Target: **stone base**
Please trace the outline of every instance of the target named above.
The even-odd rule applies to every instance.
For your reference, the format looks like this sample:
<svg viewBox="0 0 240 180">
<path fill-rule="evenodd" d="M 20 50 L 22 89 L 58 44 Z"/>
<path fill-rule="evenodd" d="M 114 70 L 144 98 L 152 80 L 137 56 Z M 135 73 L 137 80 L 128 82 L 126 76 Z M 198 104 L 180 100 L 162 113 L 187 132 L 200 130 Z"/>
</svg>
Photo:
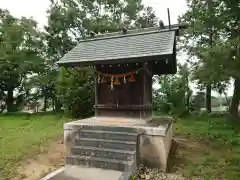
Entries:
<svg viewBox="0 0 240 180">
<path fill-rule="evenodd" d="M 163 171 L 167 171 L 167 163 L 168 155 L 170 151 L 173 133 L 172 122 L 171 118 L 161 117 L 154 117 L 153 121 L 149 121 L 137 119 L 122 118 L 116 117 L 117 118 L 101 117 L 93 117 L 91 118 L 85 119 L 71 122 L 64 125 L 64 140 L 66 152 L 66 155 L 69 154 L 70 150 L 73 146 L 76 139 L 79 139 L 79 132 L 85 127 L 93 129 L 91 130 L 118 132 L 129 133 L 129 131 L 133 132 L 137 134 L 137 153 L 136 163 L 144 165 L 151 168 L 157 168 Z"/>
<path fill-rule="evenodd" d="M 150 168 L 157 168 L 164 172 L 166 172 L 167 168 L 167 164 L 168 156 L 170 151 L 172 139 L 172 123 L 169 128 L 166 130 L 166 134 L 165 136 L 159 135 L 143 134 L 138 136 L 137 155 L 137 163 L 146 166 Z"/>
</svg>

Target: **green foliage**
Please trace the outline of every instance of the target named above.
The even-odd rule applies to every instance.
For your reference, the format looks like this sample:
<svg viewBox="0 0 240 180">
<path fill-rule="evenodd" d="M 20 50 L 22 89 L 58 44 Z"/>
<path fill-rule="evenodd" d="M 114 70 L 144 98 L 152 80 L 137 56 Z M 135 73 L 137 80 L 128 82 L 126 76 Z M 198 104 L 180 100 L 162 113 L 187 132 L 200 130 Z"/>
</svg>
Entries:
<svg viewBox="0 0 240 180">
<path fill-rule="evenodd" d="M 129 180 L 136 180 L 138 178 L 136 177 L 132 175 L 133 176 L 130 176 Z"/>
<path fill-rule="evenodd" d="M 94 73 L 93 69 L 88 68 L 66 69 L 62 68 L 60 71 L 60 74 L 57 80 L 57 84 L 56 89 L 57 87 L 58 96 L 60 100 L 63 104 L 65 109 L 70 116 L 75 118 L 84 117 L 88 117 L 93 114 L 94 96 Z"/>
<path fill-rule="evenodd" d="M 182 66 L 179 66 L 179 73 L 175 75 L 169 75 L 157 77 L 158 84 L 160 85 L 160 88 L 155 91 L 154 94 L 154 103 L 155 111 L 159 111 L 165 113 L 175 114 L 178 115 L 182 115 L 186 113 L 191 109 L 191 105 L 190 103 L 192 92 L 189 87 L 188 80 L 189 73 L 187 65 L 186 64 Z"/>
<path fill-rule="evenodd" d="M 43 37 L 41 33 L 37 28 L 37 24 L 34 20 L 25 18 L 23 17 L 20 19 L 13 17 L 8 11 L 0 9 L 0 43 L 1 41 L 0 50 L 0 92 L 7 92 L 6 97 L 7 111 L 13 111 L 17 109 L 19 104 L 18 100 L 23 100 L 19 97 L 14 98 L 13 91 L 18 91 L 22 97 L 21 93 L 24 92 L 23 82 L 27 77 L 27 75 L 35 73 L 39 73 L 43 72 L 45 67 L 43 59 L 43 46 L 42 39 Z"/>
<path fill-rule="evenodd" d="M 183 36 L 183 46 L 192 58 L 191 65 L 192 63 L 192 79 L 196 81 L 199 84 L 210 87 L 210 86 L 219 92 L 225 93 L 231 78 L 234 78 L 235 82 L 235 87 L 234 94 L 230 110 L 230 113 L 236 116 L 240 98 L 240 89 L 238 84 L 240 84 L 239 75 L 239 24 L 239 15 L 240 7 L 236 5 L 236 1 L 205 0 L 200 2 L 196 0 L 187 0 L 188 10 L 180 19 L 185 22 L 189 23 L 190 26 Z M 208 93 L 208 97 L 210 97 Z"/>
<path fill-rule="evenodd" d="M 27 97 L 26 98 L 26 102 L 30 103 L 33 102 L 34 102 L 40 99 L 44 99 L 44 105 L 42 110 L 45 111 L 46 111 L 46 109 L 50 107 L 50 102 L 52 102 L 54 111 L 55 109 L 54 104 L 59 101 L 58 100 L 56 94 L 56 87 L 55 89 L 56 80 L 55 82 L 57 75 L 58 77 L 58 71 L 57 71 L 54 69 L 47 67 L 45 70 L 45 72 L 37 75 L 35 75 L 30 78 L 26 81 L 24 83 L 24 88 L 27 92 L 31 91 L 31 89 L 35 88 L 35 92 L 33 93 L 29 93 Z"/>
</svg>

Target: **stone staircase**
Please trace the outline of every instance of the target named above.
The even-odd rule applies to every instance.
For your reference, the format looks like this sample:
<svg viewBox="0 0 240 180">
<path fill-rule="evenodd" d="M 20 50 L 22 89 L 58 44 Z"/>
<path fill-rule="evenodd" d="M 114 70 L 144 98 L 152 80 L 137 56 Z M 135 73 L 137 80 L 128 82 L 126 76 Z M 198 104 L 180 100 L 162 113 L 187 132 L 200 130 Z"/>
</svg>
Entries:
<svg viewBox="0 0 240 180">
<path fill-rule="evenodd" d="M 71 149 L 70 153 L 66 158 L 66 165 L 77 165 L 110 170 L 114 170 L 124 172 L 131 172 L 135 171 L 136 167 L 136 152 L 137 134 L 135 133 L 133 128 L 123 127 L 90 126 L 84 125 L 82 129 L 79 132 L 72 148 Z"/>
</svg>

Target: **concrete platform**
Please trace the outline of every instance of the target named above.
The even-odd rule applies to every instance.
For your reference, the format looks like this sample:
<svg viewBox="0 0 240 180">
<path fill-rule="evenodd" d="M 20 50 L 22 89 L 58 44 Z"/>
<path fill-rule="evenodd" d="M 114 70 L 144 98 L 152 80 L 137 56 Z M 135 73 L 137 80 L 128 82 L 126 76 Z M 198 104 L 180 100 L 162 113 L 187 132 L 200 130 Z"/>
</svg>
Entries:
<svg viewBox="0 0 240 180">
<path fill-rule="evenodd" d="M 137 135 L 136 143 L 137 149 L 136 153 L 137 157 L 137 164 L 143 164 L 149 167 L 154 168 L 158 168 L 166 172 L 168 155 L 170 151 L 173 133 L 172 121 L 170 117 L 155 117 L 151 120 L 137 119 L 132 118 L 116 117 L 93 117 L 84 119 L 71 122 L 64 124 L 64 141 L 67 154 L 74 145 L 76 139 L 80 141 L 82 139 L 78 136 L 83 132 L 88 131 L 92 133 L 87 136 L 94 139 L 98 138 L 107 140 L 110 139 L 120 140 L 127 141 L 127 140 L 131 141 L 135 138 L 133 134 L 132 138 L 128 135 L 133 133 Z"/>
<path fill-rule="evenodd" d="M 102 169 L 85 167 L 77 166 L 67 166 L 62 168 L 61 168 L 54 172 L 41 179 L 42 180 L 95 180 L 99 179 L 110 180 L 119 180 L 123 174 L 123 172 L 116 171 L 110 170 L 106 170 Z"/>
<path fill-rule="evenodd" d="M 111 180 L 128 180 L 130 175 L 136 172 L 137 164 L 142 164 L 151 168 L 158 168 L 164 172 L 167 168 L 167 163 L 168 155 L 170 151 L 173 133 L 172 120 L 168 117 L 157 117 L 150 121 L 139 119 L 104 117 L 92 117 L 86 119 L 78 120 L 64 124 L 64 140 L 66 157 L 68 161 L 66 161 L 66 166 L 54 173 L 50 174 L 41 180 L 94 180 L 98 179 Z M 119 160 L 118 159 L 127 159 L 130 158 L 124 155 L 129 151 L 132 151 L 133 155 L 129 162 L 132 165 L 127 165 Z M 87 160 L 80 160 L 74 156 L 71 161 L 68 159 L 73 156 L 72 154 L 77 155 L 79 154 Z M 124 143 L 129 146 L 122 148 Z"/>
<path fill-rule="evenodd" d="M 119 126 L 131 126 L 129 127 L 136 126 L 142 126 L 153 127 L 160 126 L 164 127 L 168 125 L 169 121 L 170 118 L 166 117 L 160 121 L 158 125 L 155 123 L 151 123 L 153 122 L 151 118 L 151 120 L 140 119 L 134 118 L 116 117 L 91 117 L 89 118 L 83 119 L 70 122 L 65 124 L 66 126 L 69 125 L 79 125 L 79 123 L 81 124 L 92 125 L 93 123 L 96 125 L 103 125 L 112 126 L 110 125 Z M 156 118 L 158 118 L 157 116 Z"/>
<path fill-rule="evenodd" d="M 113 118 L 115 117 L 92 117 L 84 119 L 75 121 L 74 121 L 67 123 L 64 124 L 64 134 L 69 134 L 71 131 L 71 135 L 75 129 L 76 130 L 83 129 L 84 126 L 101 127 L 107 127 L 111 128 L 113 127 L 117 127 L 130 128 L 135 130 L 133 131 L 139 134 L 158 135 L 165 136 L 169 128 L 172 124 L 171 118 L 167 117 L 161 118 L 156 124 L 156 121 L 150 120 L 139 119 L 119 117 Z M 69 133 L 66 132 L 69 131 Z"/>
</svg>

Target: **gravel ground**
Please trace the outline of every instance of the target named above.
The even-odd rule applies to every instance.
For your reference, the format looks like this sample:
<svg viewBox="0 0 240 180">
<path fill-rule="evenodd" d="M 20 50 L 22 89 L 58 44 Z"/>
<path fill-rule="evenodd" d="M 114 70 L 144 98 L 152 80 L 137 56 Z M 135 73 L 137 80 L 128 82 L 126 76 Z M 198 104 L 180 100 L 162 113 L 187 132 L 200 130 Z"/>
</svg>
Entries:
<svg viewBox="0 0 240 180">
<path fill-rule="evenodd" d="M 203 180 L 203 178 L 199 177 L 185 178 L 180 175 L 181 174 L 166 173 L 159 171 L 161 170 L 155 169 L 150 169 L 141 165 L 140 165 L 137 170 L 137 172 L 135 176 L 135 178 L 129 180 Z"/>
<path fill-rule="evenodd" d="M 139 180 L 185 180 L 185 178 L 184 178 L 180 175 L 165 173 L 164 173 L 157 169 L 150 169 L 146 167 L 140 165 L 137 170 L 137 173 L 135 177 L 137 177 L 134 179 Z"/>
</svg>

